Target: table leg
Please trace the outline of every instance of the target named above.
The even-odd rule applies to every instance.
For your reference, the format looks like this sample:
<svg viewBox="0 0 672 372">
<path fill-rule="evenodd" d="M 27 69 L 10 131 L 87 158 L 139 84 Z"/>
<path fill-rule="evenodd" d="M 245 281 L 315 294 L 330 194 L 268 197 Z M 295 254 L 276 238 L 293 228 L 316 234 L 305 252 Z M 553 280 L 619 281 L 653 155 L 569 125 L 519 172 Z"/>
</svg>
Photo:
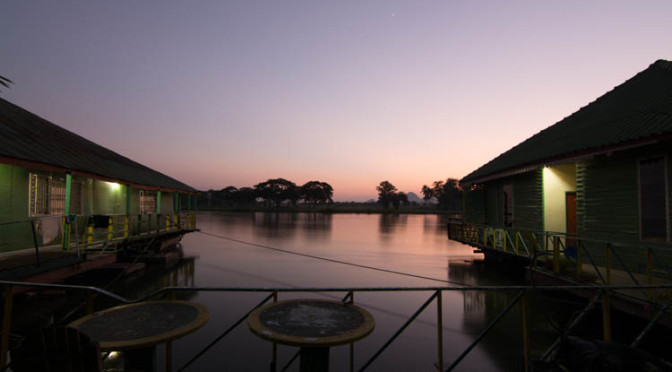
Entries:
<svg viewBox="0 0 672 372">
<path fill-rule="evenodd" d="M 153 346 L 149 347 L 124 351 L 124 366 L 125 370 L 141 371 L 150 372 L 155 372 L 157 367 L 156 358 L 156 347 Z"/>
<path fill-rule="evenodd" d="M 300 372 L 329 372 L 329 347 L 302 347 L 300 350 Z"/>
</svg>

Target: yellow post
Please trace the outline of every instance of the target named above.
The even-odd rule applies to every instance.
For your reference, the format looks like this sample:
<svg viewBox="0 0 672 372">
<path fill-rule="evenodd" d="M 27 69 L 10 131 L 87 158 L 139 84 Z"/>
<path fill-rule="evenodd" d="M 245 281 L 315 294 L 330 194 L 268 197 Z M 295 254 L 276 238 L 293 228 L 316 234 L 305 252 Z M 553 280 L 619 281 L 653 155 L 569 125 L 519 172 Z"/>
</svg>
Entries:
<svg viewBox="0 0 672 372">
<path fill-rule="evenodd" d="M 173 229 L 176 230 L 179 228 L 179 217 L 176 213 L 174 216 L 173 214 Z"/>
<path fill-rule="evenodd" d="M 516 231 L 515 240 L 515 251 L 518 256 L 519 253 L 519 237 L 520 235 L 518 231 Z"/>
<path fill-rule="evenodd" d="M 647 267 L 648 285 L 653 285 L 653 261 L 652 252 L 651 247 L 647 248 Z M 654 301 L 654 296 L 653 291 L 650 287 L 648 293 L 648 297 L 650 301 Z"/>
<path fill-rule="evenodd" d="M 88 243 L 84 246 L 88 246 L 88 245 L 93 243 L 93 235 L 94 227 L 90 225 L 87 228 L 87 238 L 86 243 Z"/>
<path fill-rule="evenodd" d="M 10 285 L 6 285 L 4 288 L 4 307 L 3 316 L 2 337 L 1 344 L 0 367 L 1 368 L 6 366 L 8 362 L 8 357 L 9 339 L 11 327 L 11 315 L 13 304 L 13 287 Z"/>
<path fill-rule="evenodd" d="M 112 240 L 113 238 L 113 233 L 114 229 L 113 227 L 114 221 L 112 216 L 110 216 L 108 220 L 108 225 L 107 240 L 108 242 Z"/>
<path fill-rule="evenodd" d="M 506 229 L 502 229 L 503 235 L 503 251 L 506 252 L 507 250 L 507 249 L 508 231 Z"/>
<path fill-rule="evenodd" d="M 610 305 L 610 296 L 608 292 L 604 292 L 602 296 L 602 301 L 603 323 L 603 337 L 604 341 L 611 341 L 611 328 Z"/>
<path fill-rule="evenodd" d="M 553 270 L 554 274 L 559 274 L 560 270 L 560 258 L 559 243 L 559 239 L 556 235 L 553 240 Z"/>
<path fill-rule="evenodd" d="M 169 232 L 170 230 L 170 215 L 166 215 L 165 226 L 166 224 L 166 232 Z"/>
<path fill-rule="evenodd" d="M 524 369 L 525 372 L 529 372 L 530 349 L 529 330 L 528 316 L 529 312 L 529 302 L 528 293 L 526 290 L 523 295 L 522 302 L 523 342 Z"/>
<path fill-rule="evenodd" d="M 129 236 L 129 217 L 127 214 L 124 218 L 124 238 L 128 238 Z"/>
</svg>

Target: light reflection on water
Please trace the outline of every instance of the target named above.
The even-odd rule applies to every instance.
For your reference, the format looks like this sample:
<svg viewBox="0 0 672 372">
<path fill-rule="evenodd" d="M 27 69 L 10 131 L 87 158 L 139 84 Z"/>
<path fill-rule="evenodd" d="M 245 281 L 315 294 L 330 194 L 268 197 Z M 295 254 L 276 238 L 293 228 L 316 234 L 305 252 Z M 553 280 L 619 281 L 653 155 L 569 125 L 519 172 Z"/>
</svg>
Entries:
<svg viewBox="0 0 672 372">
<path fill-rule="evenodd" d="M 201 212 L 198 217 L 198 227 L 204 232 L 188 234 L 182 241 L 185 256 L 197 256 L 193 268 L 172 273 L 170 279 L 162 278 L 152 281 L 152 290 L 172 282 L 182 285 L 240 287 L 408 287 L 450 286 L 450 282 L 472 285 L 496 285 L 513 284 L 512 279 L 484 270 L 483 265 L 472 263 L 480 258 L 470 247 L 448 240 L 444 220 L 436 215 L 410 215 L 231 213 Z M 457 292 L 443 292 L 444 360 L 447 366 L 464 350 L 486 324 L 513 297 L 512 293 Z M 407 292 L 356 292 L 354 302 L 370 311 L 376 322 L 376 328 L 370 336 L 355 344 L 355 369 L 363 365 L 430 296 L 431 292 Z M 437 351 L 436 303 L 432 303 L 418 318 L 367 370 L 374 371 L 436 371 Z M 207 306 L 211 312 L 211 320 L 202 330 L 174 342 L 174 367 L 179 368 L 265 297 L 266 293 L 225 293 L 203 292 L 188 297 Z M 242 324 L 195 363 L 189 370 L 204 371 L 268 371 L 271 357 L 271 344 L 255 336 Z M 476 348 L 456 370 L 469 371 L 519 370 L 522 345 L 519 315 L 514 315 L 510 321 L 511 329 L 497 329 Z M 331 371 L 347 371 L 349 350 L 347 346 L 331 348 Z M 405 276 L 292 254 L 268 248 L 283 250 L 415 275 Z M 345 293 L 280 293 L 280 299 L 307 297 L 342 299 Z M 279 346 L 279 368 L 296 352 L 296 348 Z M 143 292 L 141 286 L 135 285 L 133 293 Z M 298 362 L 289 370 L 298 371 Z"/>
</svg>

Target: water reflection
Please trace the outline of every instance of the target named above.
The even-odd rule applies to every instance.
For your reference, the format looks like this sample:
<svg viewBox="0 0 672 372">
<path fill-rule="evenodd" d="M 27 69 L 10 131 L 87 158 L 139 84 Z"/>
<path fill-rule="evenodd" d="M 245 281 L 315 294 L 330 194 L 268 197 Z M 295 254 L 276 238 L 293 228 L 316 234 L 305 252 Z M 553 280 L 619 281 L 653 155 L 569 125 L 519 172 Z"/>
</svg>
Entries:
<svg viewBox="0 0 672 372">
<path fill-rule="evenodd" d="M 379 230 L 381 238 L 387 241 L 393 238 L 393 234 L 398 233 L 406 227 L 408 219 L 408 215 L 392 214 L 380 214 L 379 217 Z"/>
<path fill-rule="evenodd" d="M 405 215 L 245 213 L 200 213 L 197 222 L 203 233 L 188 234 L 183 240 L 185 254 L 199 257 L 190 265 L 156 279 L 146 278 L 135 283 L 148 283 L 144 289 L 132 284 L 125 288 L 133 296 L 141 296 L 165 285 L 247 287 L 408 287 L 447 286 L 457 283 L 479 285 L 508 283 L 509 279 L 479 263 L 482 255 L 474 254 L 472 248 L 448 240 L 443 217 L 428 215 Z M 464 292 L 445 292 L 443 312 L 446 361 L 456 358 L 511 298 L 510 294 L 468 291 Z M 370 311 L 376 320 L 376 331 L 356 345 L 356 366 L 360 366 L 380 348 L 433 293 L 406 291 L 402 292 L 356 292 L 355 302 Z M 436 360 L 436 306 L 429 306 L 368 370 L 375 371 L 433 371 Z M 176 342 L 176 365 L 188 359 L 258 303 L 267 294 L 205 292 L 192 295 L 192 299 L 211 308 L 211 321 L 203 330 Z M 245 327 L 239 327 L 194 365 L 194 370 L 213 371 L 224 365 L 227 370 L 267 370 L 271 352 L 267 343 L 250 334 Z M 511 369 L 520 358 L 510 356 L 521 353 L 515 342 L 520 328 L 514 315 L 511 327 L 488 336 L 465 361 L 461 370 L 495 371 Z M 332 370 L 347 370 L 348 347 L 332 349 Z M 315 298 L 341 298 L 345 293 L 281 293 L 281 299 L 304 297 Z M 280 365 L 289 360 L 297 349 L 280 347 Z"/>
</svg>

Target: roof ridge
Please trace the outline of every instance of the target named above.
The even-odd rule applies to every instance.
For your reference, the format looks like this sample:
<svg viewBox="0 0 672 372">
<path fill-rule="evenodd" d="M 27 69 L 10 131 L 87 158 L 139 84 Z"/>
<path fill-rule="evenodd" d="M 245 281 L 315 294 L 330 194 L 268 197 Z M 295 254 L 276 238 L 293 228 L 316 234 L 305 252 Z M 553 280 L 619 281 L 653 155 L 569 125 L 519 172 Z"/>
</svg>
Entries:
<svg viewBox="0 0 672 372">
<path fill-rule="evenodd" d="M 659 59 L 651 65 L 651 67 L 664 68 L 662 69 L 672 70 L 672 61 L 665 60 L 663 59 Z"/>
</svg>

